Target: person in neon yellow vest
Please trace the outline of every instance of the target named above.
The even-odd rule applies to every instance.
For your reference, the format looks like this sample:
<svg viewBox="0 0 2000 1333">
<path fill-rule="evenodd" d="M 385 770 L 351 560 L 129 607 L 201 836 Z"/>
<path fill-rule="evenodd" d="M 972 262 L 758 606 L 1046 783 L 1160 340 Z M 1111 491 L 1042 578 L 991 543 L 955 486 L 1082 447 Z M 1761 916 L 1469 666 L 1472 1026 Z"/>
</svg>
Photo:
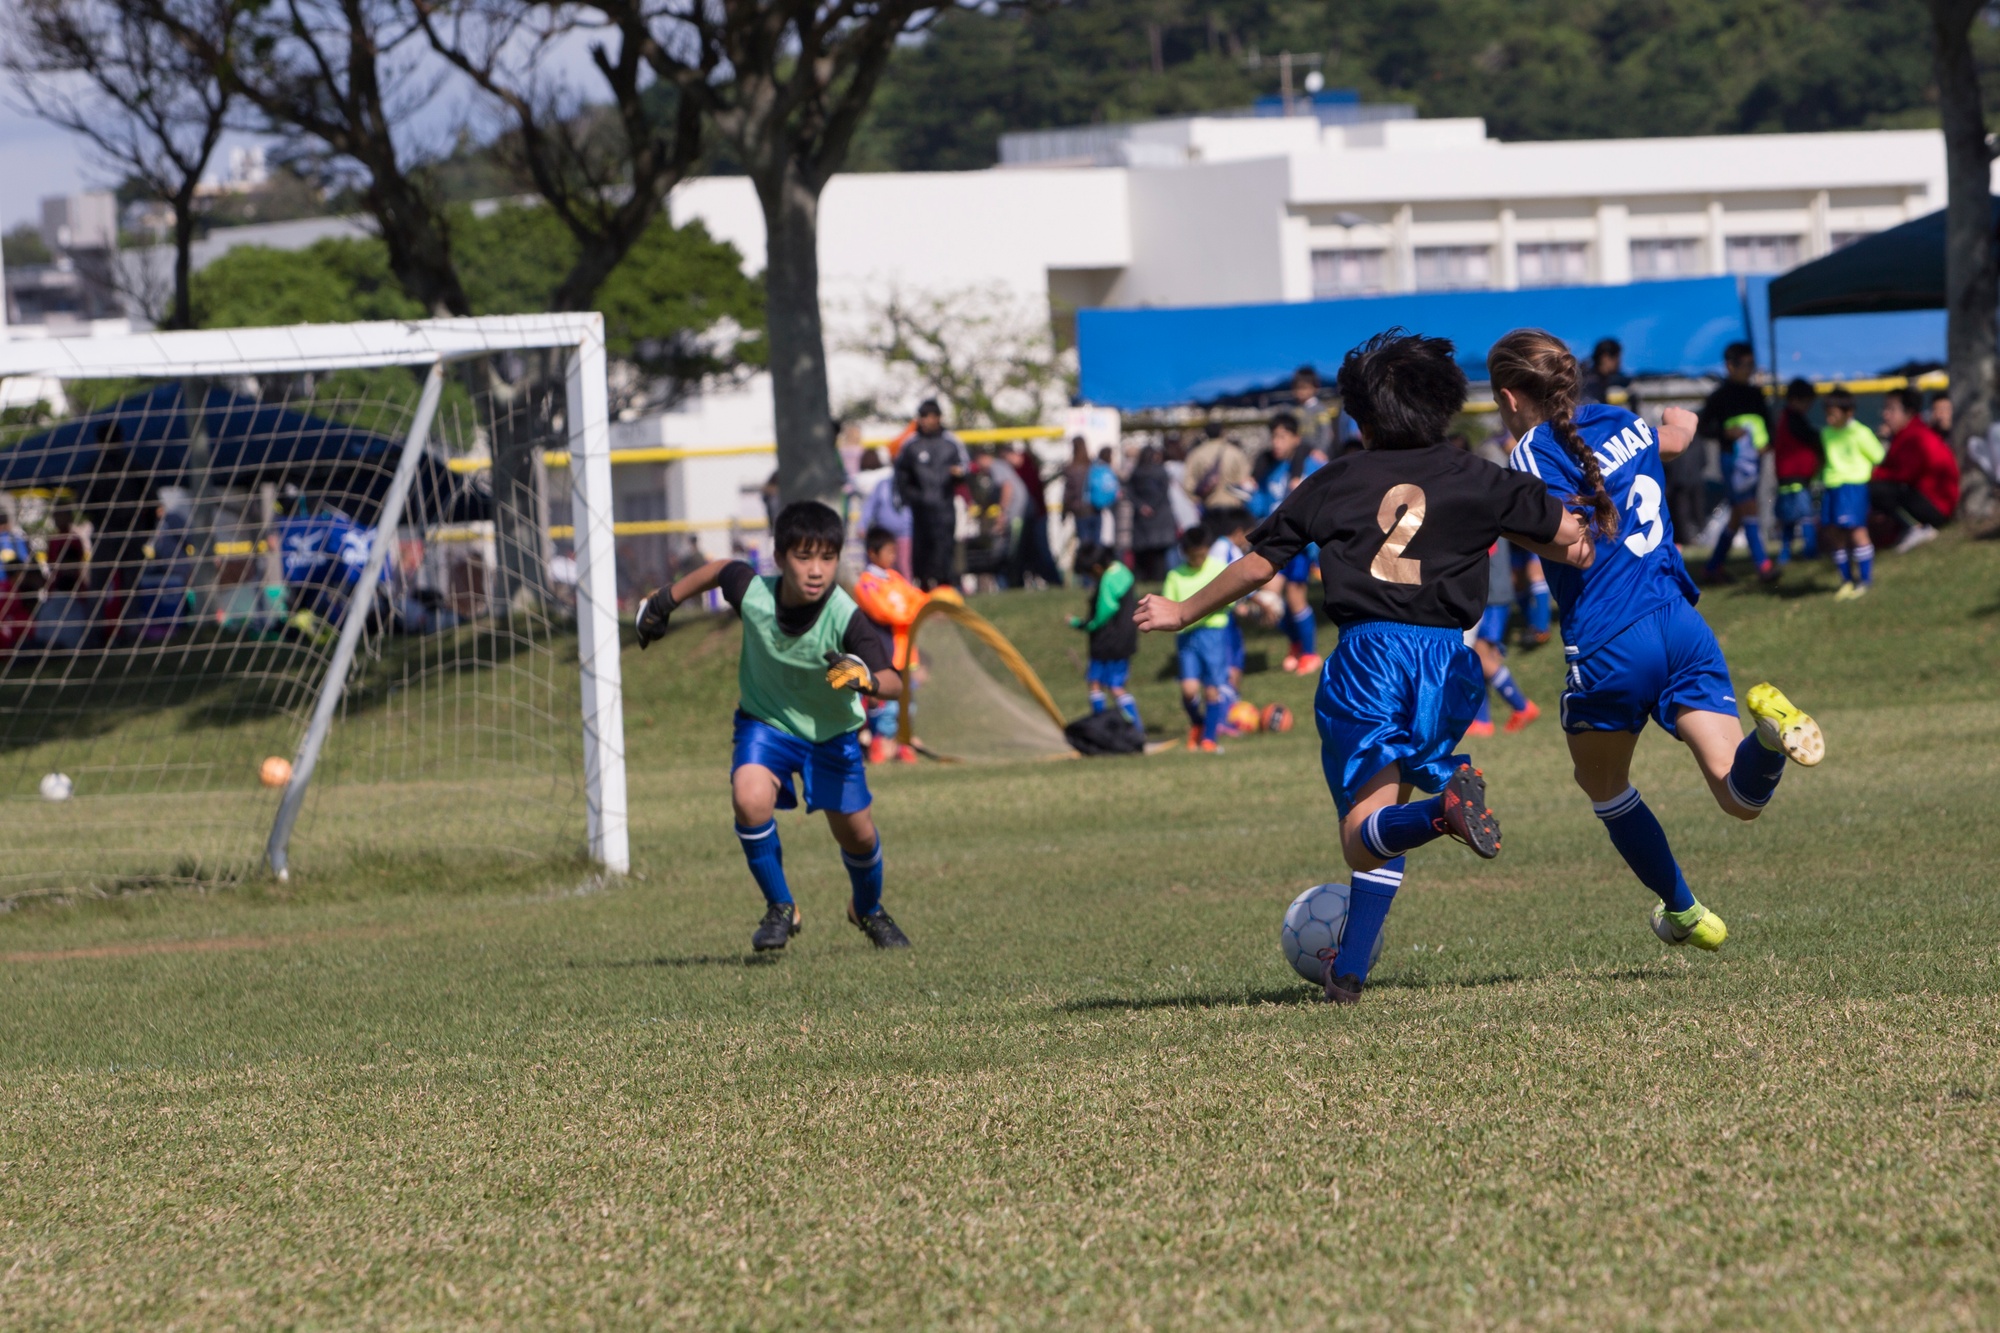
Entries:
<svg viewBox="0 0 2000 1333">
<path fill-rule="evenodd" d="M 1217 733 L 1228 711 L 1222 695 L 1229 682 L 1229 612 L 1226 606 L 1182 629 L 1175 637 L 1183 701 L 1191 726 L 1187 747 L 1191 751 L 1218 753 Z M 1184 562 L 1167 573 L 1163 593 L 1170 601 L 1184 601 L 1228 567 L 1211 549 L 1213 535 L 1199 523 L 1182 534 L 1179 544 Z"/>
<path fill-rule="evenodd" d="M 641 600 L 634 622 L 641 650 L 665 634 L 674 608 L 715 588 L 741 616 L 743 634 L 731 777 L 735 830 L 767 909 L 751 941 L 758 952 L 784 949 L 802 921 L 785 877 L 775 811 L 798 806 L 793 777 L 801 779 L 807 811 L 824 810 L 852 884 L 848 917 L 878 949 L 909 947 L 909 939 L 882 908 L 883 861 L 859 734 L 866 719 L 861 697 L 895 698 L 902 690 L 888 642 L 835 579 L 844 538 L 842 517 L 823 504 L 804 500 L 785 507 L 777 516 L 772 536 L 779 575 L 761 577 L 743 560 L 715 560 Z"/>
</svg>

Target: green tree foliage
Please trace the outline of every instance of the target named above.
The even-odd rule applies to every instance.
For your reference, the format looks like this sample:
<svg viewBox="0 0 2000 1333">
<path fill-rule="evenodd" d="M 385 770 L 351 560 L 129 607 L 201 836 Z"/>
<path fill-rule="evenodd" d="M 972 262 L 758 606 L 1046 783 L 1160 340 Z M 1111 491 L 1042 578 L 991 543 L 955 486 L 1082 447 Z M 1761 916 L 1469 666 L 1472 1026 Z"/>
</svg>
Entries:
<svg viewBox="0 0 2000 1333">
<path fill-rule="evenodd" d="M 676 228 L 662 218 L 652 226 L 599 291 L 598 307 L 606 317 L 608 348 L 614 357 L 637 364 L 647 376 L 684 382 L 761 361 L 762 298 L 758 282 L 743 275 L 741 257 L 733 246 L 713 240 L 699 222 Z M 194 310 L 200 327 L 418 318 L 424 313 L 396 284 L 384 245 L 374 238 L 329 238 L 294 252 L 247 245 L 233 249 L 194 276 Z M 467 208 L 453 214 L 453 242 L 468 297 L 478 315 L 544 311 L 575 257 L 576 241 L 545 208 L 506 206 L 479 217 Z"/>
<path fill-rule="evenodd" d="M 1358 88 L 1368 100 L 1411 102 L 1423 116 L 1484 116 L 1492 133 L 1504 139 L 1597 138 L 1824 130 L 1936 124 L 1928 18 L 1918 0 L 1213 0 L 1079 0 L 1049 7 L 965 9 L 951 12 L 891 63 L 854 164 L 881 169 L 970 169 L 992 164 L 1000 131 L 1119 121 L 1236 107 L 1278 90 L 1277 52 L 1319 56 L 1329 86 Z M 2000 33 L 1980 25 L 1985 68 L 2000 71 Z"/>
</svg>

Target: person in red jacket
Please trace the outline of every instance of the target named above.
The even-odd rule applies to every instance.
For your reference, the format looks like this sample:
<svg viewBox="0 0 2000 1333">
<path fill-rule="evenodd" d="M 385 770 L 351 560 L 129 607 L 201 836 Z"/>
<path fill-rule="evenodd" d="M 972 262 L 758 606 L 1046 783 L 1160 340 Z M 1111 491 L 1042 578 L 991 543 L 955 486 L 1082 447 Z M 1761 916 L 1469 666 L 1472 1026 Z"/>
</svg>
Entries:
<svg viewBox="0 0 2000 1333">
<path fill-rule="evenodd" d="M 1950 447 L 1921 420 L 1922 398 L 1916 389 L 1906 388 L 1888 393 L 1883 404 L 1883 429 L 1890 437 L 1887 455 L 1875 469 L 1870 485 L 1870 506 L 1901 526 L 1907 520 L 1908 528 L 1895 550 L 1904 553 L 1935 538 L 1958 506 L 1960 488 L 1959 465 Z"/>
</svg>

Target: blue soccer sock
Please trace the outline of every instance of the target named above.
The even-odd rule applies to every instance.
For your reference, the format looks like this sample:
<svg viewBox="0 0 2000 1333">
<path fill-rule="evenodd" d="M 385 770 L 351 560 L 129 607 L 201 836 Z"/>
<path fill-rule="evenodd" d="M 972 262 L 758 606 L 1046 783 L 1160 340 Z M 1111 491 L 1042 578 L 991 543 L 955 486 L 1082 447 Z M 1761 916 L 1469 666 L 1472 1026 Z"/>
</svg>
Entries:
<svg viewBox="0 0 2000 1333">
<path fill-rule="evenodd" d="M 1819 525 L 1814 522 L 1808 521 L 1801 524 L 1802 558 L 1809 559 L 1817 559 L 1819 552 Z"/>
<path fill-rule="evenodd" d="M 1199 694 L 1191 697 L 1184 694 L 1182 698 L 1183 707 L 1193 727 L 1201 727 L 1204 722 L 1204 707 Z"/>
<path fill-rule="evenodd" d="M 1135 697 L 1127 690 L 1118 690 L 1115 696 L 1116 703 L 1120 711 L 1137 727 L 1143 728 Z"/>
<path fill-rule="evenodd" d="M 1089 691 L 1089 703 L 1092 714 L 1102 713 L 1106 707 L 1106 695 L 1101 686 L 1093 684 Z"/>
<path fill-rule="evenodd" d="M 1613 844 L 1641 882 L 1659 896 L 1669 911 L 1686 911 L 1696 902 L 1673 856 L 1662 826 L 1635 789 L 1629 786 L 1624 792 L 1606 801 L 1593 803 L 1595 812 L 1602 821 Z"/>
<path fill-rule="evenodd" d="M 1399 855 L 1377 870 L 1354 873 L 1351 880 L 1348 916 L 1332 968 L 1334 976 L 1353 976 L 1365 980 L 1370 968 L 1376 944 L 1402 879 L 1406 861 Z"/>
<path fill-rule="evenodd" d="M 1492 687 L 1515 712 L 1523 711 L 1528 706 L 1529 700 L 1516 681 L 1509 667 L 1503 664 L 1491 679 L 1490 683 Z"/>
<path fill-rule="evenodd" d="M 1549 634 L 1551 625 L 1551 598 L 1549 586 L 1544 579 L 1534 579 L 1530 585 L 1530 601 L 1527 619 L 1532 632 L 1538 636 Z"/>
<path fill-rule="evenodd" d="M 1228 710 L 1241 698 L 1237 686 L 1227 683 L 1218 686 L 1219 701 L 1225 710 L 1225 717 Z"/>
<path fill-rule="evenodd" d="M 880 906 L 883 882 L 883 858 L 881 841 L 878 833 L 873 851 L 863 856 L 857 857 L 843 850 L 842 860 L 851 881 L 853 908 L 857 916 L 865 917 L 876 911 Z"/>
<path fill-rule="evenodd" d="M 1773 795 L 1786 766 L 1787 758 L 1783 750 L 1772 748 L 1764 739 L 1762 732 L 1754 730 L 1739 744 L 1726 782 L 1732 794 L 1742 805 L 1759 808 L 1767 804 Z"/>
<path fill-rule="evenodd" d="M 1289 612 L 1290 635 L 1301 655 L 1316 655 L 1316 616 L 1311 607 Z"/>
<path fill-rule="evenodd" d="M 1397 858 L 1442 836 L 1444 831 L 1440 826 L 1444 797 L 1439 796 L 1420 801 L 1387 806 L 1377 810 L 1364 821 L 1359 834 L 1361 842 L 1370 852 L 1386 861 Z"/>
<path fill-rule="evenodd" d="M 1280 626 L 1294 653 L 1301 652 L 1300 631 L 1295 612 L 1286 606 L 1280 617 Z"/>
<path fill-rule="evenodd" d="M 785 876 L 777 821 L 773 818 L 760 827 L 747 829 L 740 825 L 735 828 L 751 873 L 767 902 L 771 904 L 788 904 L 793 901 Z"/>
<path fill-rule="evenodd" d="M 1872 584 L 1872 567 L 1875 551 L 1872 543 L 1864 542 L 1855 547 L 1853 551 L 1857 582 L 1862 585 Z"/>
<path fill-rule="evenodd" d="M 1781 522 L 1779 526 L 1779 543 L 1774 557 L 1778 565 L 1783 566 L 1790 564 L 1792 554 L 1792 548 L 1798 525 L 1788 522 Z"/>
<path fill-rule="evenodd" d="M 1839 577 L 1843 583 L 1852 582 L 1851 564 L 1848 550 L 1844 547 L 1837 547 L 1832 554 L 1832 559 Z"/>
<path fill-rule="evenodd" d="M 1226 717 L 1228 707 L 1219 700 L 1206 704 L 1201 721 L 1202 737 L 1205 741 L 1215 741 L 1220 726 Z"/>
<path fill-rule="evenodd" d="M 1760 519 L 1750 518 L 1743 521 L 1743 529 L 1753 564 L 1761 569 L 1768 557 L 1763 539 Z"/>
</svg>

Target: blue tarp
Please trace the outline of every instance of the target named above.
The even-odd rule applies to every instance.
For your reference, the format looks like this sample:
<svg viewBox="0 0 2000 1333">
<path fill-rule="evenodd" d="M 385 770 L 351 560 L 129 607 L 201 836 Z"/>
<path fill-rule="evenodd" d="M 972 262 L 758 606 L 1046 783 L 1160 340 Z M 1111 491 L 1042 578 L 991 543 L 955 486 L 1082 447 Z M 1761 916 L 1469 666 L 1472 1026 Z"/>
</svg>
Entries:
<svg viewBox="0 0 2000 1333">
<path fill-rule="evenodd" d="M 1759 363 L 1781 382 L 1798 375 L 1816 381 L 1870 378 L 1943 365 L 1946 361 L 1946 311 L 1929 309 L 1779 318 L 1775 325 L 1775 361 L 1773 357 L 1773 324 L 1769 317 L 1769 290 L 1775 278 L 1767 276 L 1745 278 L 1745 300 Z"/>
<path fill-rule="evenodd" d="M 1626 370 L 1633 375 L 1702 375 L 1719 373 L 1724 346 L 1746 336 L 1745 312 L 1737 278 L 1719 277 L 1626 285 L 1438 293 L 1282 304 L 1164 309 L 1085 309 L 1077 314 L 1082 397 L 1090 402 L 1131 410 L 1202 401 L 1284 384 L 1299 365 L 1311 364 L 1329 378 L 1349 349 L 1393 325 L 1452 339 L 1469 377 L 1483 380 L 1485 351 L 1504 333 L 1523 326 L 1547 327 L 1584 356 L 1600 337 L 1615 337 L 1624 345 Z"/>
</svg>

